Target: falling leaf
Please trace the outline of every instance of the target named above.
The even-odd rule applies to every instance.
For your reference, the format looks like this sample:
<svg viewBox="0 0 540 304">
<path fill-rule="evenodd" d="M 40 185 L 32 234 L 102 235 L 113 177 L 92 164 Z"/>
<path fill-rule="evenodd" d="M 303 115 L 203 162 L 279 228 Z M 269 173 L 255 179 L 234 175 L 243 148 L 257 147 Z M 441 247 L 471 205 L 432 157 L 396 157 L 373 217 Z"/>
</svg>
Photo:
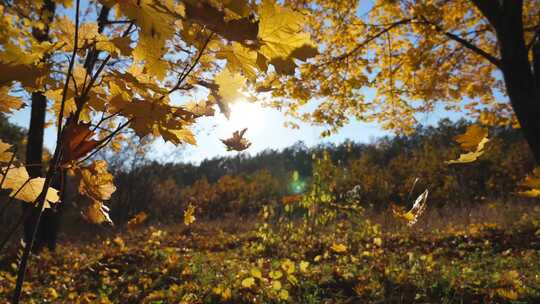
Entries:
<svg viewBox="0 0 540 304">
<path fill-rule="evenodd" d="M 410 211 L 404 212 L 400 209 L 392 205 L 392 211 L 395 217 L 405 221 L 409 227 L 411 227 L 416 224 L 421 215 L 423 214 L 427 207 L 427 199 L 429 192 L 427 188 L 423 193 L 418 196 L 413 205 Z"/>
<path fill-rule="evenodd" d="M 98 224 L 106 223 L 112 225 L 114 225 L 109 215 L 110 209 L 101 202 L 99 201 L 93 201 L 82 214 L 84 219 L 93 224 Z"/>
<path fill-rule="evenodd" d="M 221 140 L 225 145 L 227 149 L 227 151 L 231 151 L 233 150 L 237 151 L 241 151 L 245 150 L 251 146 L 251 144 L 247 139 L 243 138 L 243 136 L 247 130 L 247 128 L 243 129 L 243 130 L 234 132 L 231 138 L 225 139 L 221 139 Z"/>
<path fill-rule="evenodd" d="M 489 142 L 488 134 L 488 130 L 477 125 L 470 125 L 467 129 L 465 133 L 461 135 L 455 137 L 455 139 L 465 151 L 472 151 L 467 153 L 461 154 L 458 159 L 454 160 L 446 161 L 445 164 L 459 164 L 475 162 L 480 156 L 484 154 L 484 148 L 487 142 Z"/>
<path fill-rule="evenodd" d="M 188 226 L 195 222 L 196 219 L 195 214 L 195 208 L 192 204 L 188 204 L 188 205 L 184 211 L 184 223 L 187 227 Z"/>
<path fill-rule="evenodd" d="M 128 229 L 132 229 L 136 226 L 141 224 L 144 222 L 145 222 L 148 217 L 148 215 L 144 212 L 139 212 L 127 222 L 127 227 Z"/>
<path fill-rule="evenodd" d="M 477 125 L 472 125 L 467 128 L 465 133 L 457 136 L 454 138 L 456 142 L 458 142 L 462 148 L 467 151 L 475 151 L 482 140 L 488 136 L 488 130 Z"/>
</svg>

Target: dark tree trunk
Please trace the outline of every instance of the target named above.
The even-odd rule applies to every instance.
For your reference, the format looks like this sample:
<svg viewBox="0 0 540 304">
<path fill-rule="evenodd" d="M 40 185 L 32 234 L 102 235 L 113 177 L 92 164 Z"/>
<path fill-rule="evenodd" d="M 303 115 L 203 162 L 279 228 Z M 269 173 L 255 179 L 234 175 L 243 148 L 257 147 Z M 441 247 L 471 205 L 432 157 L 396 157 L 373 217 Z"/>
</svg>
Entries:
<svg viewBox="0 0 540 304">
<path fill-rule="evenodd" d="M 540 165 L 540 41 L 537 33 L 534 41 L 527 43 L 524 36 L 523 13 L 523 0 L 472 0 L 473 4 L 480 10 L 495 30 L 497 37 L 500 56 L 500 68 L 503 75 L 507 93 L 516 116 L 520 124 L 522 132 L 535 159 L 536 163 Z M 535 30 L 540 32 L 540 23 Z M 529 55 L 530 51 L 533 59 L 531 63 Z"/>
<path fill-rule="evenodd" d="M 501 67 L 507 91 L 510 101 L 521 127 L 524 136 L 534 156 L 536 163 L 540 165 L 540 89 L 535 78 L 535 72 L 537 79 L 539 71 L 534 69 L 529 59 L 529 48 L 524 37 L 524 29 L 522 20 L 523 6 L 522 1 L 513 0 L 507 1 L 502 4 L 496 27 L 499 44 L 501 59 Z"/>
<path fill-rule="evenodd" d="M 27 140 L 26 155 L 26 159 L 27 169 L 31 177 L 41 177 L 43 174 L 43 150 L 45 119 L 47 104 L 47 100 L 42 92 L 37 91 L 32 93 L 31 98 L 31 114 Z M 58 229 L 59 212 L 56 210 L 47 209 L 42 214 L 33 248 L 34 251 L 38 251 L 46 245 L 53 251 L 56 245 L 56 236 Z M 27 203 L 23 207 L 25 212 L 30 212 L 30 216 L 25 217 L 24 228 L 24 240 L 26 244 L 30 243 L 34 228 L 33 224 L 36 218 L 39 214 L 39 210 L 35 207 L 30 207 Z M 41 16 L 47 16 L 47 20 L 44 20 L 47 25 L 52 21 L 54 15 L 55 7 L 54 1 L 46 0 L 40 12 Z M 33 29 L 33 35 L 37 40 L 41 42 L 49 40 L 49 28 L 47 26 L 43 29 Z"/>
</svg>

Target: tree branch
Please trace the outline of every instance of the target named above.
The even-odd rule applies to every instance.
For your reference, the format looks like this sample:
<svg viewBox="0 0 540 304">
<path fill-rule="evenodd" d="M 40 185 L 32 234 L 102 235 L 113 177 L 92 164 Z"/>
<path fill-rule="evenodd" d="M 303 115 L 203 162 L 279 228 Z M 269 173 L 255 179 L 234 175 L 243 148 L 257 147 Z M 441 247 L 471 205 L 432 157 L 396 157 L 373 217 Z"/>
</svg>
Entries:
<svg viewBox="0 0 540 304">
<path fill-rule="evenodd" d="M 500 18 L 499 13 L 500 15 L 501 8 L 498 1 L 494 0 L 470 0 L 474 5 L 480 11 L 493 27 L 497 30 L 499 24 Z"/>
<path fill-rule="evenodd" d="M 444 32 L 444 35 L 453 40 L 459 43 L 468 49 L 481 56 L 499 68 L 501 68 L 501 60 L 481 49 L 475 45 L 471 42 L 456 35 L 449 32 Z"/>
<path fill-rule="evenodd" d="M 503 67 L 500 59 L 492 55 L 475 45 L 470 41 L 450 32 L 444 30 L 441 26 L 430 21 L 424 16 L 419 16 L 422 22 L 430 26 L 434 26 L 437 31 L 443 34 L 450 39 L 459 43 L 466 48 L 482 57 L 499 68 Z"/>
<path fill-rule="evenodd" d="M 394 28 L 404 24 L 410 23 L 414 19 L 408 18 L 407 19 L 403 19 L 395 22 L 391 24 L 377 33 L 367 38 L 354 47 L 352 50 L 332 59 L 331 61 L 326 62 L 319 65 L 317 66 L 323 66 L 331 62 L 336 61 L 340 61 L 345 59 L 358 51 L 365 46 L 381 36 L 386 33 L 390 31 Z"/>
</svg>

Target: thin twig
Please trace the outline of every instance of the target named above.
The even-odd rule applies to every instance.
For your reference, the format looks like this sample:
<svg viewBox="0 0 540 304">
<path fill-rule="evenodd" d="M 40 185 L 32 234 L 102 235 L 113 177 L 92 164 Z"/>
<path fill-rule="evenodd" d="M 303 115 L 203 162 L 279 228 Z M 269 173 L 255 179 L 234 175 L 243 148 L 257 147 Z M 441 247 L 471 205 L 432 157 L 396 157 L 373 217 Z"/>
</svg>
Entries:
<svg viewBox="0 0 540 304">
<path fill-rule="evenodd" d="M 79 4 L 80 0 L 77 0 L 77 3 L 75 21 L 74 46 L 71 59 L 70 58 L 69 65 L 66 80 L 64 85 L 61 104 L 58 121 L 57 142 L 60 137 L 62 130 L 63 117 L 67 95 L 70 77 L 72 75 L 72 71 L 74 66 L 78 45 L 79 23 Z"/>
<path fill-rule="evenodd" d="M 211 32 L 200 51 L 194 62 L 187 71 L 180 76 L 175 86 L 168 91 L 168 95 L 179 89 L 181 85 L 183 82 L 192 71 L 198 63 L 204 52 L 207 46 L 213 35 L 213 32 Z M 160 98 L 162 99 L 167 95 L 164 95 Z"/>
<path fill-rule="evenodd" d="M 41 217 L 47 194 L 58 165 L 62 157 L 62 152 L 60 148 L 62 139 L 61 138 L 63 115 L 70 75 L 72 71 L 75 59 L 77 47 L 78 35 L 79 18 L 80 0 L 76 0 L 75 17 L 75 26 L 74 49 L 71 60 L 69 64 L 68 71 L 64 88 L 62 102 L 59 115 L 59 120 L 56 146 L 52 162 L 47 173 L 42 191 L 34 203 L 34 207 L 38 201 L 37 209 L 31 208 L 31 213 L 35 213 L 35 219 L 32 224 L 33 230 L 31 236 L 30 241 L 26 246 L 18 268 L 16 285 L 13 295 L 13 304 L 18 304 L 20 300 L 28 261 L 30 257 L 31 253 L 37 233 Z"/>
<path fill-rule="evenodd" d="M 102 149 L 111 141 L 113 137 L 117 134 L 130 123 L 133 121 L 133 117 L 123 124 L 101 141 L 104 144 L 102 144 L 91 153 L 83 159 L 77 162 L 79 163 L 79 164 L 84 162 L 89 159 Z"/>
<path fill-rule="evenodd" d="M 105 67 L 107 63 L 112 57 L 109 53 L 108 56 L 103 60 L 101 64 L 98 68 L 96 72 L 91 78 L 88 84 L 84 90 L 81 96 L 81 100 L 85 100 L 84 99 L 90 91 L 94 84 L 96 82 L 99 75 Z M 125 37 L 129 34 L 132 27 L 133 27 L 134 23 L 132 22 L 124 32 L 121 37 Z"/>
</svg>

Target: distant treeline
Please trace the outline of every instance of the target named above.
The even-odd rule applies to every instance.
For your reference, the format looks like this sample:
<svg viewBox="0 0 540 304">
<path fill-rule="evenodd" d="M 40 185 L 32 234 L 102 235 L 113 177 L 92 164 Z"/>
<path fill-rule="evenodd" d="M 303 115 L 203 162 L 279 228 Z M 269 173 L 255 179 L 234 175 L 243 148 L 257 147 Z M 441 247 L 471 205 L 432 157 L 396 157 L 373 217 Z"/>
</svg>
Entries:
<svg viewBox="0 0 540 304">
<path fill-rule="evenodd" d="M 266 150 L 254 156 L 242 154 L 205 160 L 198 165 L 188 164 L 162 164 L 155 162 L 141 163 L 130 170 L 119 170 L 116 179 L 118 189 L 110 203 L 113 218 L 118 222 L 124 222 L 137 212 L 144 211 L 157 221 L 181 221 L 183 207 L 188 203 L 196 205 L 198 218 L 218 218 L 227 214 L 235 216 L 254 215 L 264 203 L 281 203 L 283 197 L 303 191 L 291 186 L 293 171 L 308 186 L 311 179 L 314 155 L 320 157 L 325 151 L 334 163 L 335 179 L 332 186 L 337 196 L 359 184 L 361 188 L 360 203 L 365 207 L 377 210 L 385 209 L 392 203 L 405 205 L 410 203 L 409 193 L 415 178 L 419 179 L 413 195 L 428 188 L 432 205 L 441 207 L 447 204 L 467 205 L 493 199 L 510 200 L 520 180 L 532 169 L 533 160 L 526 144 L 516 130 L 509 128 L 492 128 L 489 134 L 491 139 L 484 156 L 474 164 L 448 165 L 444 161 L 456 158 L 461 153 L 453 137 L 464 132 L 468 124 L 464 121 L 453 122 L 443 119 L 437 126 L 419 127 L 412 136 L 383 137 L 371 143 L 358 143 L 347 141 L 339 145 L 329 144 L 307 147 L 301 142 L 280 151 Z"/>
<path fill-rule="evenodd" d="M 333 164 L 331 186 L 337 197 L 360 184 L 359 202 L 364 207 L 383 211 L 392 203 L 410 206 L 411 198 L 409 193 L 416 177 L 418 181 L 411 197 L 427 188 L 430 192 L 430 205 L 441 207 L 448 204 L 464 206 L 494 199 L 511 202 L 518 183 L 533 168 L 533 159 L 525 142 L 517 130 L 502 127 L 490 129 L 490 141 L 483 156 L 476 163 L 457 165 L 447 165 L 444 161 L 456 158 L 461 151 L 453 139 L 457 135 L 463 133 L 469 123 L 464 121 L 441 120 L 437 126 L 418 127 L 415 133 L 409 136 L 383 137 L 371 143 L 358 143 L 347 141 L 339 145 L 329 144 L 307 147 L 300 142 L 280 151 L 266 150 L 254 156 L 242 154 L 205 160 L 198 165 L 182 163 L 162 163 L 147 161 L 144 154 L 131 152 L 132 148 L 121 153 L 107 154 L 111 169 L 115 174 L 115 183 L 118 189 L 108 203 L 114 222 L 121 225 L 139 212 L 147 212 L 150 221 L 169 222 L 181 222 L 183 209 L 189 202 L 197 207 L 196 217 L 200 219 L 214 219 L 226 216 L 250 216 L 256 214 L 264 204 L 280 204 L 287 197 L 309 188 L 315 158 L 326 152 Z M 0 135 L 3 139 L 17 144 L 20 153 L 25 130 L 11 126 L 3 116 L 0 122 Z M 77 197 L 65 202 L 68 207 L 63 218 L 66 224 L 80 223 L 80 209 L 70 207 L 77 204 Z M 2 217 L 1 222 L 15 218 L 8 212 Z M 293 183 L 293 174 L 298 177 L 299 182 Z"/>
</svg>

